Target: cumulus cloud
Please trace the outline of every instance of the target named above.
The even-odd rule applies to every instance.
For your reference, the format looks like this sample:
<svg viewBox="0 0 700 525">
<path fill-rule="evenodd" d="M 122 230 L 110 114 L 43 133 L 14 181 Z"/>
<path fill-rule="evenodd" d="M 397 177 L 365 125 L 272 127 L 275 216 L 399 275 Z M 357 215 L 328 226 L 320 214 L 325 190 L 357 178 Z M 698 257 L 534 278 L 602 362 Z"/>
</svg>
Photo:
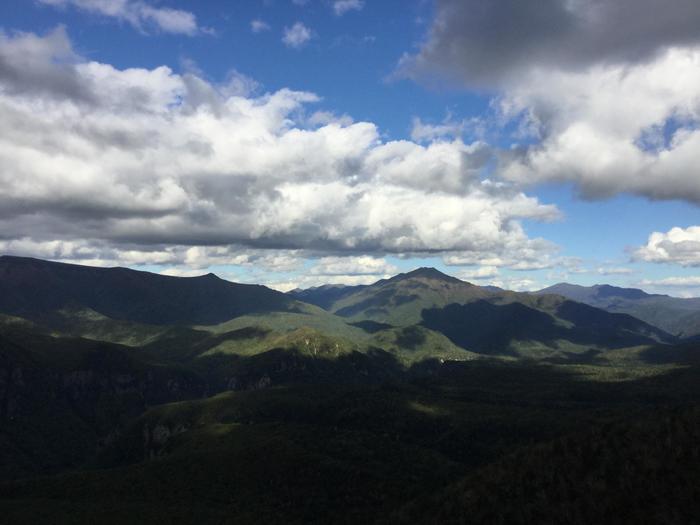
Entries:
<svg viewBox="0 0 700 525">
<path fill-rule="evenodd" d="M 420 80 L 448 77 L 464 87 L 482 89 L 494 94 L 495 121 L 513 128 L 514 147 L 501 153 L 497 173 L 506 180 L 525 185 L 554 181 L 573 183 L 582 197 L 595 200 L 626 192 L 652 199 L 681 199 L 700 204 L 700 186 L 697 182 L 700 159 L 700 66 L 700 3 L 692 0 L 546 0 L 532 4 L 514 0 L 487 2 L 476 0 L 438 0 L 432 27 L 418 53 L 403 58 L 398 73 Z M 451 126 L 426 126 L 417 121 L 415 139 L 458 132 Z"/>
<path fill-rule="evenodd" d="M 399 270 L 396 266 L 389 263 L 382 257 L 366 256 L 357 256 L 343 257 L 332 256 L 320 258 L 317 263 L 309 272 L 310 275 L 336 276 L 339 275 L 351 276 L 364 275 L 376 275 L 397 274 Z"/>
<path fill-rule="evenodd" d="M 457 278 L 468 281 L 472 280 L 476 280 L 493 279 L 499 275 L 499 271 L 497 267 L 493 266 L 483 266 L 475 270 L 465 270 L 457 273 Z"/>
<path fill-rule="evenodd" d="M 508 237 L 497 243 L 486 242 L 482 244 L 475 244 L 470 250 L 454 251 L 443 256 L 443 263 L 449 266 L 474 266 L 493 267 L 497 268 L 506 267 L 513 270 L 524 271 L 540 270 L 560 266 L 569 266 L 568 258 L 558 256 L 559 246 L 544 239 L 529 239 L 518 223 Z"/>
<path fill-rule="evenodd" d="M 310 126 L 308 111 L 320 99 L 314 94 L 286 89 L 254 96 L 244 76 L 217 86 L 191 73 L 177 74 L 166 67 L 121 70 L 107 64 L 86 61 L 75 55 L 63 29 L 42 37 L 26 33 L 0 37 L 0 238 L 0 251 L 65 259 L 142 264 L 183 264 L 200 269 L 212 264 L 265 264 L 260 253 L 292 253 L 293 258 L 326 255 L 437 253 L 463 254 L 480 261 L 489 256 L 532 262 L 553 247 L 544 240 L 527 238 L 522 220 L 551 220 L 559 216 L 556 207 L 543 204 L 512 186 L 483 179 L 482 168 L 491 155 L 483 143 L 464 144 L 460 139 L 423 144 L 406 141 L 383 141 L 375 124 L 340 118 L 319 118 Z M 284 268 L 282 259 L 270 264 Z"/>
<path fill-rule="evenodd" d="M 306 289 L 321 286 L 331 285 L 352 286 L 373 284 L 379 280 L 390 278 L 390 274 L 380 276 L 374 275 L 332 275 L 328 276 L 306 275 L 298 275 L 294 279 L 286 280 L 262 280 L 261 283 L 269 287 L 282 292 L 286 292 L 297 289 Z"/>
<path fill-rule="evenodd" d="M 548 181 L 572 181 L 585 198 L 602 198 L 626 191 L 653 199 L 681 199 L 700 203 L 700 185 L 697 181 L 700 162 L 700 48 L 674 49 L 664 52 L 649 63 L 624 66 L 597 66 L 582 72 L 536 72 L 506 93 L 500 101 L 505 112 L 526 118 L 541 140 L 535 145 L 522 149 L 514 149 L 502 155 L 500 175 L 506 179 L 526 184 Z"/>
<path fill-rule="evenodd" d="M 311 267 L 304 272 L 297 272 L 292 280 L 263 280 L 265 284 L 281 291 L 287 291 L 297 288 L 308 288 L 326 285 L 365 285 L 374 283 L 382 279 L 386 279 L 400 272 L 399 268 L 388 262 L 385 258 L 371 255 L 363 255 L 359 256 L 329 256 L 313 259 Z"/>
<path fill-rule="evenodd" d="M 165 7 L 155 7 L 145 2 L 137 0 L 37 0 L 43 4 L 58 7 L 74 7 L 84 11 L 123 21 L 142 31 L 152 26 L 163 32 L 177 34 L 183 34 L 191 36 L 201 32 L 210 32 L 210 30 L 198 26 L 196 16 L 192 13 L 187 11 Z"/>
<path fill-rule="evenodd" d="M 670 3 L 665 0 L 541 0 L 537 2 L 510 0 L 487 2 L 480 0 L 437 0 L 435 17 L 427 39 L 417 54 L 405 56 L 401 66 L 403 73 L 414 78 L 423 78 L 439 73 L 472 87 L 485 88 L 516 82 L 523 73 L 529 73 L 532 69 L 578 71 L 595 64 L 623 64 L 643 62 L 655 57 L 659 51 L 688 44 L 699 43 L 700 5 L 696 0 L 676 0 Z"/>
<path fill-rule="evenodd" d="M 502 278 L 496 278 L 486 282 L 478 283 L 481 285 L 486 285 L 495 286 L 506 290 L 519 291 L 521 292 L 534 291 L 542 287 L 541 283 L 529 278 L 520 278 L 504 277 Z"/>
<path fill-rule="evenodd" d="M 358 11 L 363 9 L 364 5 L 364 0 L 335 0 L 333 3 L 333 9 L 336 16 L 341 16 L 350 11 L 354 10 Z"/>
<path fill-rule="evenodd" d="M 290 27 L 285 27 L 283 34 L 282 41 L 286 46 L 297 49 L 303 47 L 312 37 L 312 33 L 310 29 L 301 22 L 297 22 Z"/>
<path fill-rule="evenodd" d="M 700 266 L 700 226 L 693 226 L 686 228 L 675 227 L 667 232 L 654 232 L 649 236 L 647 244 L 634 251 L 633 255 L 635 259 L 648 262 L 677 264 L 683 266 Z"/>
</svg>

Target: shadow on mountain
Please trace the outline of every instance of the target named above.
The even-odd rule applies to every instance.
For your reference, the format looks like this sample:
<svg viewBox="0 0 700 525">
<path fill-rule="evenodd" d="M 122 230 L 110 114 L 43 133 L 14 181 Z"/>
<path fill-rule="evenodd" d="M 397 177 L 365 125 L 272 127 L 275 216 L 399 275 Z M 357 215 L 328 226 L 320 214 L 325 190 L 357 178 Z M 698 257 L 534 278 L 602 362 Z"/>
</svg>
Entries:
<svg viewBox="0 0 700 525">
<path fill-rule="evenodd" d="M 600 360 L 604 353 L 602 350 L 590 349 L 586 351 L 578 353 L 576 352 L 560 352 L 562 354 L 540 359 L 544 363 L 557 364 L 565 365 L 569 364 L 578 364 L 593 365 L 600 364 Z"/>
<path fill-rule="evenodd" d="M 354 351 L 337 355 L 324 355 L 314 356 L 298 348 L 277 348 L 252 356 L 220 355 L 208 355 L 197 360 L 196 367 L 207 380 L 214 392 L 229 390 L 251 390 L 289 384 L 334 384 L 349 385 L 376 384 L 388 381 L 402 380 L 406 372 L 394 355 L 380 349 L 370 349 L 367 353 Z"/>
<path fill-rule="evenodd" d="M 362 312 L 366 315 L 374 315 L 387 314 L 390 309 L 420 299 L 420 296 L 415 294 L 405 294 L 393 289 L 386 289 L 373 294 L 368 298 L 355 304 L 340 309 L 334 313 L 343 317 L 351 317 Z"/>
<path fill-rule="evenodd" d="M 443 308 L 424 309 L 422 313 L 422 325 L 442 333 L 458 346 L 471 351 L 495 355 L 518 355 L 515 349 L 518 343 L 536 342 L 554 349 L 559 349 L 559 341 L 566 341 L 580 345 L 600 346 L 604 348 L 619 348 L 647 344 L 656 344 L 659 338 L 673 339 L 666 333 L 652 328 L 644 323 L 624 314 L 610 314 L 582 304 L 567 301 L 558 307 L 556 315 L 573 326 L 564 326 L 549 314 L 529 307 L 521 303 L 495 304 L 486 300 L 480 300 L 466 304 L 450 304 Z"/>
<path fill-rule="evenodd" d="M 622 418 L 613 422 L 600 422 L 578 432 L 572 432 L 547 442 L 521 449 L 491 464 L 469 473 L 459 482 L 438 493 L 410 504 L 392 517 L 392 523 L 462 523 L 463 517 L 468 515 L 471 523 L 506 523 L 515 525 L 537 523 L 611 523 L 626 524 L 653 523 L 676 524 L 695 523 L 700 512 L 700 462 L 697 458 L 700 435 L 700 408 L 684 407 L 679 409 L 661 409 L 642 414 L 635 418 Z"/>
<path fill-rule="evenodd" d="M 200 509 L 199 523 L 394 523 L 392 516 L 406 517 L 412 523 L 457 522 L 471 510 L 479 516 L 477 523 L 565 523 L 566 519 L 546 521 L 591 491 L 597 496 L 580 509 L 582 522 L 599 508 L 621 517 L 631 501 L 654 513 L 670 497 L 678 516 L 685 517 L 699 500 L 687 497 L 688 488 L 697 487 L 697 412 L 687 419 L 685 409 L 665 407 L 699 402 L 700 388 L 697 369 L 687 369 L 633 381 L 608 384 L 553 367 L 485 360 L 480 362 L 433 363 L 432 372 L 378 384 L 276 384 L 155 408 L 134 422 L 101 456 L 102 468 L 0 486 L 0 509 L 7 520 L 61 523 L 89 522 L 122 523 L 131 511 L 133 523 L 188 523 Z M 364 376 L 352 357 L 313 365 L 322 359 L 298 355 L 288 362 L 275 350 L 268 356 L 281 374 L 287 367 L 328 372 L 324 367 L 339 367 L 331 376 L 353 370 Z M 382 364 L 388 357 L 377 353 L 368 359 Z M 636 501 L 634 494 L 654 496 L 647 501 Z M 490 521 L 489 516 L 510 516 L 510 520 Z M 467 495 L 475 489 L 478 506 Z M 409 509 L 402 509 L 408 500 L 418 502 Z M 297 380 L 294 374 L 278 377 Z M 530 515 L 534 508 L 542 520 Z M 517 518 L 520 511 L 528 520 Z"/>
<path fill-rule="evenodd" d="M 527 340 L 534 340 L 555 348 L 557 327 L 553 318 L 545 313 L 525 306 L 519 303 L 512 303 L 504 305 L 495 305 L 483 299 L 467 304 L 450 304 L 443 308 L 424 309 L 422 313 L 423 325 L 428 328 L 442 333 L 457 345 L 465 349 L 485 354 L 518 355 L 510 348 L 513 342 Z"/>
<path fill-rule="evenodd" d="M 0 261 L 0 311 L 30 319 L 39 319 L 49 313 L 68 307 L 88 308 L 113 319 L 156 325 L 177 324 L 217 324 L 238 316 L 257 312 L 288 311 L 297 309 L 293 298 L 263 286 L 232 283 L 221 279 L 212 274 L 189 278 L 179 278 L 122 268 L 102 268 L 73 265 L 19 257 L 1 256 Z"/>
<path fill-rule="evenodd" d="M 204 396 L 207 390 L 205 383 L 195 372 L 183 368 L 145 363 L 126 347 L 81 339 L 57 339 L 41 336 L 25 336 L 17 343 L 0 335 L 0 478 L 8 479 L 25 476 L 51 473 L 77 467 L 116 436 L 120 429 L 150 406 Z"/>
<path fill-rule="evenodd" d="M 687 342 L 680 344 L 671 346 L 667 345 L 659 345 L 650 347 L 641 351 L 639 355 L 640 359 L 649 364 L 670 364 L 693 365 L 700 365 L 700 342 Z"/>
<path fill-rule="evenodd" d="M 556 315 L 560 318 L 570 322 L 574 325 L 571 332 L 577 341 L 583 341 L 590 344 L 598 344 L 611 348 L 617 348 L 662 342 L 675 343 L 675 338 L 669 334 L 627 314 L 611 313 L 585 304 L 572 301 L 566 301 L 558 307 Z"/>
<path fill-rule="evenodd" d="M 390 329 L 394 326 L 389 324 L 374 321 L 370 320 L 364 320 L 352 323 L 347 323 L 353 326 L 359 328 L 370 334 L 374 334 L 383 330 Z"/>
<path fill-rule="evenodd" d="M 415 324 L 404 328 L 397 333 L 396 344 L 403 348 L 414 350 L 426 342 L 427 338 L 425 331 Z"/>
</svg>

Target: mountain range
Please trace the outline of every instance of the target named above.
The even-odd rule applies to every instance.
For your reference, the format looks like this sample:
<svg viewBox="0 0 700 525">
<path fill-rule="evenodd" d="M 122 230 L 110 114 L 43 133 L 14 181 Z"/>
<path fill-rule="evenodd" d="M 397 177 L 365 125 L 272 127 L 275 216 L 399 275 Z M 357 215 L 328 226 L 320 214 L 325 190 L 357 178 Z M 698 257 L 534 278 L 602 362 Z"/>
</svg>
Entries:
<svg viewBox="0 0 700 525">
<path fill-rule="evenodd" d="M 692 301 L 679 303 L 634 290 L 564 285 L 532 294 L 477 286 L 426 267 L 363 286 L 325 286 L 283 293 L 262 286 L 232 283 L 211 275 L 183 279 L 123 268 L 97 268 L 6 256 L 0 258 L 0 510 L 9 522 L 202 523 L 430 523 L 435 515 L 445 522 L 458 522 L 469 513 L 483 522 L 530 522 L 548 511 L 548 501 L 595 502 L 624 524 L 629 505 L 651 514 L 662 512 L 666 501 L 696 501 L 693 485 L 682 482 L 695 474 L 697 422 L 693 406 L 700 401 L 700 360 L 691 324 L 670 331 L 617 308 L 622 304 L 682 304 L 690 314 Z M 582 500 L 575 491 L 598 486 L 600 472 L 620 471 L 618 491 L 593 490 Z M 533 479 L 533 492 L 521 493 L 507 473 L 520 464 L 519 480 Z M 667 500 L 654 499 L 668 483 L 677 489 Z M 676 514 L 691 519 L 697 509 L 689 504 Z M 527 493 L 538 502 L 522 510 Z M 588 446 L 598 447 L 581 463 Z M 649 480 L 642 490 L 635 479 Z"/>
<path fill-rule="evenodd" d="M 342 288 L 326 287 L 284 294 L 262 286 L 231 283 L 211 274 L 192 278 L 171 277 L 121 268 L 96 268 L 5 256 L 0 259 L 0 313 L 19 317 L 60 330 L 77 319 L 115 325 L 127 323 L 138 324 L 139 330 L 154 334 L 162 331 L 163 326 L 191 327 L 204 326 L 211 332 L 256 327 L 278 331 L 279 317 L 291 321 L 294 328 L 313 328 L 327 336 L 353 338 L 376 345 L 378 333 L 386 339 L 389 332 L 402 336 L 408 329 L 417 336 L 417 345 L 429 330 L 440 334 L 465 351 L 480 354 L 520 355 L 599 350 L 644 344 L 673 342 L 674 338 L 664 331 L 624 314 L 611 313 L 552 294 L 528 294 L 483 288 L 444 274 L 432 268 L 422 268 L 365 286 Z M 89 336 L 89 332 L 76 329 L 72 335 Z M 125 342 L 115 337 L 110 342 Z"/>
<path fill-rule="evenodd" d="M 629 314 L 678 337 L 682 338 L 697 337 L 700 333 L 700 298 L 679 298 L 657 294 L 649 294 L 639 289 L 614 287 L 609 285 L 598 285 L 587 287 L 565 283 L 560 283 L 536 292 L 542 295 L 555 294 L 611 312 Z"/>
</svg>

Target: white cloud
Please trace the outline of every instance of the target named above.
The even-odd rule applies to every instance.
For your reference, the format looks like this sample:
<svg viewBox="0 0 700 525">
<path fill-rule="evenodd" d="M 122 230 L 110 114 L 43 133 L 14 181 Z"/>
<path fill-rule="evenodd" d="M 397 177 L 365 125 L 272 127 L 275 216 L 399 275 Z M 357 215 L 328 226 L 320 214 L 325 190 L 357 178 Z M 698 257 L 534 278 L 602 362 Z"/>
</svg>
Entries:
<svg viewBox="0 0 700 525">
<path fill-rule="evenodd" d="M 675 227 L 665 233 L 655 232 L 649 236 L 647 244 L 637 249 L 633 254 L 634 259 L 650 262 L 678 264 L 682 266 L 700 266 L 700 226 L 693 226 L 686 228 Z"/>
<path fill-rule="evenodd" d="M 406 55 L 402 62 L 404 75 L 431 81 L 438 77 L 443 86 L 446 79 L 460 82 L 468 86 L 488 89 L 514 83 L 534 69 L 567 71 L 584 70 L 596 64 L 612 64 L 621 65 L 645 62 L 670 48 L 700 43 L 697 27 L 700 22 L 700 4 L 695 0 L 550 0 L 527 2 L 520 0 L 501 0 L 494 2 L 479 0 L 437 0 L 435 4 L 435 15 L 429 31 L 416 55 Z"/>
<path fill-rule="evenodd" d="M 497 267 L 493 266 L 483 266 L 475 270 L 467 270 L 456 273 L 459 279 L 470 281 L 468 280 L 474 280 L 493 279 L 499 275 L 499 271 Z"/>
<path fill-rule="evenodd" d="M 643 287 L 657 293 L 665 293 L 674 296 L 687 298 L 700 296 L 700 276 L 685 276 L 683 277 L 670 277 L 659 279 L 649 279 L 638 282 L 638 286 Z"/>
<path fill-rule="evenodd" d="M 341 115 L 339 116 L 329 111 L 317 111 L 310 115 L 306 122 L 310 127 L 318 127 L 330 124 L 337 124 L 341 126 L 348 126 L 354 123 L 353 119 L 347 115 Z"/>
<path fill-rule="evenodd" d="M 700 204 L 697 166 L 700 161 L 700 37 L 696 30 L 700 17 L 700 3 L 694 0 L 680 0 L 670 3 L 659 0 L 579 0 L 571 1 L 549 0 L 526 6 L 520 0 L 506 0 L 486 5 L 479 0 L 439 0 L 433 24 L 417 54 L 404 56 L 397 73 L 434 83 L 450 80 L 469 88 L 482 88 L 499 94 L 495 102 L 506 131 L 517 144 L 502 153 L 496 175 L 524 186 L 554 181 L 572 183 L 583 197 L 596 200 L 627 192 L 651 199 L 678 199 Z M 430 138 L 460 131 L 450 124 L 426 126 L 418 120 L 413 139 Z"/>
<path fill-rule="evenodd" d="M 303 46 L 313 37 L 310 29 L 300 22 L 296 22 L 293 26 L 284 28 L 282 41 L 286 46 L 297 49 Z"/>
<path fill-rule="evenodd" d="M 634 273 L 632 269 L 624 267 L 600 267 L 595 271 L 600 275 L 610 276 L 617 275 L 628 275 Z"/>
<path fill-rule="evenodd" d="M 488 242 L 474 245 L 471 250 L 459 251 L 448 253 L 443 256 L 443 263 L 449 266 L 470 266 L 479 265 L 487 267 L 506 268 L 519 271 L 530 271 L 551 268 L 555 266 L 569 266 L 568 258 L 558 257 L 558 246 L 544 239 L 530 239 L 519 226 L 515 226 L 507 238 L 503 238 L 497 243 L 492 244 Z"/>
<path fill-rule="evenodd" d="M 339 285 L 352 286 L 373 284 L 379 280 L 389 278 L 393 275 L 386 274 L 384 275 L 335 275 L 325 276 L 301 275 L 291 280 L 281 281 L 271 280 L 261 281 L 262 284 L 279 291 L 286 292 L 296 289 L 305 289 L 318 286 L 327 285 Z"/>
<path fill-rule="evenodd" d="M 700 276 L 692 276 L 688 277 L 671 277 L 655 280 L 645 280 L 641 281 L 640 285 L 653 286 L 676 287 L 700 287 Z"/>
<path fill-rule="evenodd" d="M 364 0 L 335 0 L 333 3 L 333 9 L 336 15 L 337 16 L 341 16 L 348 12 L 352 10 L 362 10 L 364 6 Z"/>
<path fill-rule="evenodd" d="M 490 280 L 486 282 L 478 283 L 483 286 L 489 285 L 508 290 L 525 292 L 528 291 L 535 291 L 542 288 L 541 284 L 532 279 L 526 278 L 521 278 L 503 277 Z"/>
<path fill-rule="evenodd" d="M 458 137 L 462 135 L 465 126 L 463 122 L 456 122 L 448 120 L 440 124 L 432 124 L 424 123 L 419 117 L 414 117 L 412 125 L 411 136 L 412 140 L 418 142 L 428 142 L 447 137 Z"/>
<path fill-rule="evenodd" d="M 204 275 L 209 272 L 197 269 L 192 269 L 175 267 L 171 267 L 159 272 L 162 275 L 178 277 L 196 277 Z"/>
<path fill-rule="evenodd" d="M 165 7 L 154 7 L 145 2 L 138 0 L 37 0 L 41 3 L 57 7 L 64 7 L 71 6 L 85 11 L 120 20 L 128 23 L 139 30 L 144 30 L 150 26 L 156 27 L 163 32 L 177 34 L 194 35 L 200 32 L 210 32 L 210 30 L 199 27 L 195 15 L 187 11 Z"/>
<path fill-rule="evenodd" d="M 384 141 L 374 123 L 318 117 L 310 127 L 307 108 L 319 100 L 316 94 L 287 90 L 253 96 L 255 86 L 237 74 L 224 85 L 216 86 L 191 73 L 177 75 L 167 68 L 121 70 L 76 56 L 63 29 L 45 36 L 0 34 L 0 218 L 3 224 L 1 252 L 45 254 L 49 258 L 141 264 L 181 264 L 200 269 L 213 264 L 267 264 L 261 253 L 288 254 L 295 260 L 269 260 L 272 268 L 294 268 L 300 258 L 325 254 L 445 253 L 496 266 L 483 260 L 493 256 L 514 265 L 554 251 L 552 243 L 527 237 L 522 220 L 552 220 L 559 212 L 509 185 L 482 181 L 480 171 L 489 150 L 483 143 Z"/>
<path fill-rule="evenodd" d="M 397 267 L 387 262 L 384 258 L 371 256 L 355 256 L 347 257 L 330 256 L 319 259 L 315 266 L 310 269 L 309 274 L 314 275 L 332 276 L 343 275 L 347 276 L 368 275 L 379 276 L 377 275 L 395 274 L 400 271 Z"/>
<path fill-rule="evenodd" d="M 253 19 L 250 24 L 252 33 L 260 33 L 265 31 L 269 31 L 271 29 L 270 25 L 266 22 L 262 20 L 258 19 Z"/>
<path fill-rule="evenodd" d="M 264 281 L 266 285 L 281 291 L 287 291 L 297 288 L 307 288 L 324 285 L 361 285 L 372 284 L 379 280 L 388 278 L 400 272 L 399 268 L 380 257 L 365 255 L 363 256 L 332 256 L 322 257 L 313 261 L 313 265 L 308 269 L 298 272 L 293 279 L 281 281 Z"/>
<path fill-rule="evenodd" d="M 512 116 L 523 115 L 537 126 L 541 142 L 522 151 L 514 150 L 503 157 L 501 175 L 506 179 L 526 184 L 548 181 L 572 181 L 586 198 L 601 198 L 623 192 L 632 193 L 654 199 L 681 199 L 700 203 L 700 185 L 697 181 L 697 167 L 700 163 L 700 89 L 700 48 L 688 49 L 673 48 L 648 63 L 615 66 L 601 65 L 579 72 L 557 71 L 536 71 L 523 78 L 519 84 L 508 89 L 502 100 L 503 106 Z M 663 136 L 662 129 L 667 129 L 668 136 Z"/>
</svg>

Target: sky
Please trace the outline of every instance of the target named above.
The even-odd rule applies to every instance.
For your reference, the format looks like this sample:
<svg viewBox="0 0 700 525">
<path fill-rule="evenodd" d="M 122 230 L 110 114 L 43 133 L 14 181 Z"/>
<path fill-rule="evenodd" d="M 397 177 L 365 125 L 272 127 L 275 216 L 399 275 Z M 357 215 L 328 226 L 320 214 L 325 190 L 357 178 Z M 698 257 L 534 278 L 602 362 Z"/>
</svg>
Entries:
<svg viewBox="0 0 700 525">
<path fill-rule="evenodd" d="M 531 291 L 564 281 L 587 285 L 605 283 L 678 296 L 700 296 L 700 3 L 695 0 L 400 0 L 6 0 L 0 4 L 0 252 L 88 265 L 123 266 L 189 277 L 211 272 L 233 281 L 262 283 L 281 290 L 331 283 L 363 284 L 426 265 L 477 284 Z"/>
</svg>

